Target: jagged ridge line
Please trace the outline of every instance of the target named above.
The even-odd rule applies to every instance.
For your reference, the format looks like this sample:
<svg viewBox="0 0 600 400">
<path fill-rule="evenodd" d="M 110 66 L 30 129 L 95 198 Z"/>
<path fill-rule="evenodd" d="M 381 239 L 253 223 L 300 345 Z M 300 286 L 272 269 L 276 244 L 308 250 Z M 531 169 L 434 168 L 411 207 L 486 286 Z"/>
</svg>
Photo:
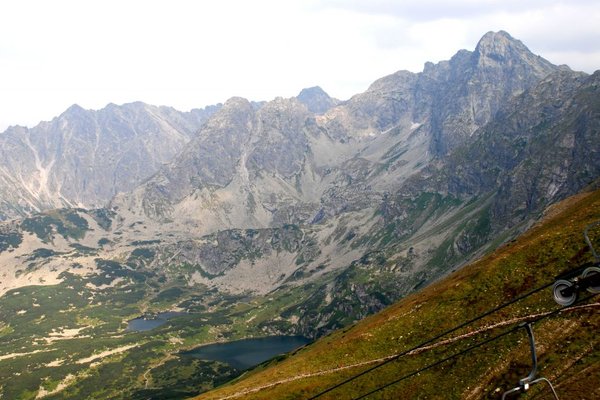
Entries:
<svg viewBox="0 0 600 400">
<path fill-rule="evenodd" d="M 382 362 L 398 357 L 400 353 L 376 359 L 369 360 L 358 363 L 315 372 L 298 375 L 254 388 L 235 393 L 218 399 L 225 400 L 237 398 L 245 395 L 255 393 L 278 385 L 316 376 L 321 376 L 330 374 L 345 370 Z M 555 312 L 553 311 L 543 313 L 531 314 L 526 316 L 518 317 L 480 328 L 468 333 L 464 334 L 413 350 L 404 354 L 404 356 L 409 355 L 416 355 L 435 348 L 446 345 L 495 329 L 531 319 L 542 318 Z M 559 311 L 562 313 L 568 311 L 574 311 L 582 309 L 600 307 L 600 302 L 594 303 L 569 308 Z"/>
</svg>

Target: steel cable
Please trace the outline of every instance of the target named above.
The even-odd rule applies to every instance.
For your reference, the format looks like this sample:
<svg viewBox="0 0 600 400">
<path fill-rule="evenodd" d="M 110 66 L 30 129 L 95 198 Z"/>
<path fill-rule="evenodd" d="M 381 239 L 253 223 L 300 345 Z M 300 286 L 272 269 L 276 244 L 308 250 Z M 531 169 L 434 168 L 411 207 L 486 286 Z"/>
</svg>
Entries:
<svg viewBox="0 0 600 400">
<path fill-rule="evenodd" d="M 354 399 L 355 400 L 363 399 L 364 398 L 402 381 L 410 378 L 420 373 L 472 351 L 477 348 L 503 337 L 520 329 L 522 324 L 519 325 L 507 331 L 473 345 L 463 350 L 443 359 L 428 365 L 418 370 L 405 375 L 393 381 L 379 387 Z M 572 308 L 577 304 L 584 302 L 595 296 L 596 295 L 591 295 L 575 302 L 572 306 L 559 308 L 549 313 L 529 321 L 529 323 L 534 323 L 555 315 L 565 310 Z"/>
<path fill-rule="evenodd" d="M 468 326 L 498 311 L 524 299 L 553 285 L 555 281 L 553 281 L 500 305 L 482 314 L 435 336 L 415 346 L 400 353 L 395 356 L 376 365 L 339 383 L 328 388 L 307 399 L 309 400 L 313 400 L 318 398 L 323 395 L 349 383 L 360 377 L 365 375 L 414 351 L 420 348 L 430 344 L 443 337 L 458 330 Z"/>
</svg>

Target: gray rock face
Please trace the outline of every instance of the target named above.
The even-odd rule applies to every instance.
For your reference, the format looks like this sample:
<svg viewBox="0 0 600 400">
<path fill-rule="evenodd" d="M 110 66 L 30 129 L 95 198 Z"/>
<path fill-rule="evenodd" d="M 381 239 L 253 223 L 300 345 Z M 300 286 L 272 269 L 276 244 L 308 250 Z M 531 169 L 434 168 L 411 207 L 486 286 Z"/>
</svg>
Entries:
<svg viewBox="0 0 600 400">
<path fill-rule="evenodd" d="M 140 103 L 132 103 L 119 106 L 112 104 L 99 111 L 85 110 L 75 104 L 51 122 L 43 122 L 34 128 L 12 127 L 0 135 L 0 154 L 2 158 L 0 197 L 3 205 L 0 211 L 4 216 L 12 216 L 54 207 L 70 206 L 97 207 L 105 205 L 117 192 L 130 190 L 152 175 L 163 164 L 179 153 L 201 125 L 219 106 L 183 113 L 167 107 L 156 107 Z"/>
<path fill-rule="evenodd" d="M 489 122 L 500 106 L 513 96 L 521 93 L 544 76 L 559 69 L 540 57 L 533 55 L 523 44 L 504 32 L 489 33 L 482 38 L 473 52 L 461 50 L 449 61 L 426 65 L 422 73 L 398 72 L 374 82 L 367 91 L 343 103 L 331 98 L 319 87 L 304 89 L 295 100 L 278 100 L 265 105 L 234 98 L 189 147 L 183 149 L 197 129 L 218 107 L 183 113 L 165 107 L 159 108 L 136 103 L 120 106 L 110 105 L 99 111 L 86 111 L 75 105 L 57 118 L 31 129 L 12 127 L 0 136 L 0 148 L 4 161 L 0 170 L 0 212 L 6 217 L 54 207 L 71 206 L 99 207 L 119 192 L 126 192 L 151 176 L 166 162 L 174 161 L 149 181 L 145 188 L 136 191 L 145 213 L 158 216 L 170 214 L 176 204 L 197 190 L 209 187 L 226 187 L 233 182 L 240 185 L 248 203 L 261 203 L 281 217 L 284 209 L 307 208 L 296 204 L 298 199 L 311 202 L 308 209 L 320 209 L 319 203 L 336 204 L 335 208 L 357 208 L 344 199 L 371 198 L 371 190 L 364 183 L 361 190 L 345 190 L 337 184 L 326 188 L 320 183 L 341 182 L 357 174 L 386 190 L 391 181 L 399 182 L 432 157 L 445 155 L 468 140 L 475 130 Z M 255 179 L 265 180 L 269 175 L 294 188 L 260 189 Z M 396 134 L 396 140 L 382 137 Z M 426 144 L 430 153 L 423 152 Z"/>
<path fill-rule="evenodd" d="M 423 72 L 417 74 L 406 71 L 400 71 L 375 81 L 365 93 L 356 95 L 343 105 L 344 112 L 338 110 L 338 116 L 328 126 L 334 133 L 334 137 L 343 137 L 344 133 L 352 135 L 377 133 L 392 129 L 405 129 L 418 122 L 431 138 L 431 150 L 435 156 L 443 156 L 469 139 L 473 132 L 490 121 L 499 107 L 514 96 L 519 94 L 547 75 L 560 69 L 541 57 L 534 55 L 519 41 L 512 38 L 507 32 L 488 32 L 480 41 L 473 52 L 462 50 L 449 60 L 437 64 L 426 63 Z"/>
<path fill-rule="evenodd" d="M 310 112 L 317 114 L 322 114 L 337 105 L 341 103 L 339 100 L 330 97 L 323 89 L 318 86 L 314 86 L 316 87 L 306 88 L 301 91 L 297 97 L 298 101 L 299 101 L 307 107 Z"/>
<path fill-rule="evenodd" d="M 531 53 L 521 42 L 512 38 L 507 32 L 488 32 L 479 42 L 474 52 L 460 51 L 450 61 L 432 65 L 426 65 L 422 77 L 424 85 L 439 84 L 440 88 L 431 99 L 431 126 L 433 138 L 432 150 L 437 154 L 445 154 L 466 141 L 473 132 L 490 121 L 499 107 L 514 96 L 519 94 L 547 75 L 560 69 L 544 59 Z"/>
<path fill-rule="evenodd" d="M 493 123 L 486 126 L 480 132 L 481 138 L 471 152 L 477 151 L 478 157 L 470 158 L 476 162 L 468 166 L 471 176 L 476 165 L 480 165 L 480 174 L 489 175 L 479 180 L 482 184 L 476 190 L 498 190 L 498 195 L 492 210 L 494 219 L 514 218 L 524 219 L 539 212 L 548 205 L 577 192 L 600 176 L 600 118 L 597 99 L 600 94 L 600 72 L 590 76 L 564 71 L 549 76 L 517 98 L 498 114 Z M 494 169 L 481 165 L 486 157 Z M 452 188 L 458 192 L 464 188 L 459 184 Z M 485 141 L 485 150 L 480 146 Z"/>
<path fill-rule="evenodd" d="M 394 192 L 402 182 L 437 157 L 442 158 L 469 141 L 476 130 L 490 122 L 501 106 L 560 68 L 533 54 L 521 43 L 504 32 L 490 33 L 482 38 L 473 52 L 461 50 L 450 60 L 435 64 L 427 63 L 422 74 L 400 71 L 375 81 L 365 92 L 337 105 L 318 87 L 303 90 L 296 99 L 277 99 L 258 108 L 241 99 L 232 99 L 208 123 L 182 153 L 132 196 L 116 199 L 114 205 L 132 210 L 133 214 L 171 220 L 181 218 L 203 224 L 207 212 L 230 228 L 240 228 L 229 218 L 221 214 L 225 208 L 238 216 L 234 220 L 256 221 L 258 227 L 267 227 L 277 222 L 307 223 L 318 214 L 331 216 L 352 210 L 360 210 L 380 200 L 385 192 Z M 239 196 L 242 201 L 210 204 L 214 211 L 207 211 L 206 195 L 218 193 L 223 197 Z"/>
<path fill-rule="evenodd" d="M 564 69 L 547 76 L 532 87 L 504 104 L 496 114 L 492 121 L 473 133 L 471 141 L 459 147 L 441 162 L 429 166 L 414 176 L 397 192 L 397 196 L 389 204 L 402 204 L 400 199 L 417 198 L 424 192 L 442 193 L 456 198 L 467 199 L 490 197 L 488 215 L 492 234 L 523 222 L 534 220 L 549 205 L 576 193 L 600 177 L 600 153 L 596 144 L 600 142 L 600 103 L 596 100 L 600 94 L 600 73 L 589 75 Z M 405 210 L 401 207 L 392 211 L 393 219 L 404 214 Z"/>
<path fill-rule="evenodd" d="M 257 114 L 257 124 L 246 162 L 246 167 L 251 173 L 251 178 L 263 173 L 275 173 L 283 177 L 288 178 L 300 173 L 303 166 L 305 156 L 309 146 L 306 134 L 316 129 L 312 116 L 303 109 L 298 101 L 280 99 L 276 99 L 263 107 Z"/>
<path fill-rule="evenodd" d="M 311 229 L 317 242 L 335 254 L 351 254 L 359 249 L 381 251 L 384 257 L 394 257 L 407 246 L 415 249 L 402 271 L 408 279 L 403 291 L 434 276 L 439 265 L 453 265 L 482 250 L 497 235 L 534 219 L 544 207 L 580 190 L 600 175 L 598 159 L 594 144 L 598 139 L 595 95 L 597 78 L 555 66 L 530 52 L 523 44 L 503 32 L 485 34 L 473 52 L 461 50 L 449 61 L 426 65 L 422 74 L 400 71 L 374 82 L 365 93 L 359 94 L 321 114 L 310 111 L 305 103 L 310 91 L 299 98 L 277 99 L 258 108 L 242 99 L 231 99 L 203 128 L 180 155 L 136 191 L 116 198 L 112 204 L 128 218 L 156 220 L 163 229 L 207 237 L 222 230 L 251 229 L 277 229 L 290 224 Z M 344 261 L 323 255 L 312 262 L 339 268 Z M 237 268 L 228 260 L 228 272 Z M 216 261 L 209 273 L 216 273 Z"/>
<path fill-rule="evenodd" d="M 142 191 L 142 207 L 149 216 L 162 216 L 168 213 L 169 208 L 197 189 L 205 187 L 224 187 L 231 181 L 242 152 L 243 147 L 248 140 L 254 121 L 254 110 L 251 104 L 247 100 L 239 98 L 232 98 L 225 103 L 222 109 L 211 118 L 201 130 L 192 142 L 188 144 L 183 152 L 179 154 L 174 162 L 164 167 L 142 187 L 138 189 Z"/>
<path fill-rule="evenodd" d="M 180 264 L 194 265 L 206 275 L 214 277 L 223 275 L 228 271 L 238 266 L 243 259 L 251 262 L 270 256 L 274 253 L 288 253 L 293 254 L 301 250 L 306 241 L 303 233 L 297 226 L 289 225 L 281 228 L 256 230 L 231 230 L 221 231 L 204 237 L 199 241 L 192 240 L 167 247 L 161 250 L 168 254 L 175 254 L 174 260 Z"/>
</svg>

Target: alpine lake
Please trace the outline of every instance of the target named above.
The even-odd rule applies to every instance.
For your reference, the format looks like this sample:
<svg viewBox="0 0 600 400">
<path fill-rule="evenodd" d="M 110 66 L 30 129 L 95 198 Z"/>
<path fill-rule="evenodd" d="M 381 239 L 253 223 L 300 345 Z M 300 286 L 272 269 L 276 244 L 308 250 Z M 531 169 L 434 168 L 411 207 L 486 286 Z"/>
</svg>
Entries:
<svg viewBox="0 0 600 400">
<path fill-rule="evenodd" d="M 310 339 L 300 336 L 283 336 L 282 335 L 238 340 L 228 342 L 203 345 L 179 353 L 180 356 L 225 363 L 241 371 L 254 367 L 274 357 L 297 349 L 311 342 Z M 193 316 L 186 312 L 168 311 L 149 315 L 145 315 L 128 321 L 127 331 L 143 332 L 148 331 L 166 324 L 172 318 L 187 316 Z"/>
</svg>

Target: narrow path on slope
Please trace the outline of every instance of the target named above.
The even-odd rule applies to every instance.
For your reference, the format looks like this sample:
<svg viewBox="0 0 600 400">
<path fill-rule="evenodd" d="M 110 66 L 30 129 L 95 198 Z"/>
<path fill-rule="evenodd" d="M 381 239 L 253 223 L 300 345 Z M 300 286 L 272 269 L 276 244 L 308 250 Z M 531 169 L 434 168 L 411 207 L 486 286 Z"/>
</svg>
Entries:
<svg viewBox="0 0 600 400">
<path fill-rule="evenodd" d="M 253 388 L 244 390 L 218 399 L 223 400 L 227 400 L 236 398 L 261 391 L 282 384 L 313 377 L 326 375 L 354 368 L 371 365 L 389 360 L 398 356 L 400 354 L 396 354 L 388 356 L 365 361 L 340 367 L 309 373 L 302 374 Z M 406 356 L 419 354 L 426 351 L 442 346 L 448 345 L 456 342 L 494 329 L 541 317 L 551 314 L 553 312 L 544 312 L 515 318 L 479 328 L 479 329 L 425 346 L 419 348 L 405 354 Z M 575 307 L 564 310 L 569 312 L 583 309 L 600 307 L 600 302 Z"/>
</svg>

